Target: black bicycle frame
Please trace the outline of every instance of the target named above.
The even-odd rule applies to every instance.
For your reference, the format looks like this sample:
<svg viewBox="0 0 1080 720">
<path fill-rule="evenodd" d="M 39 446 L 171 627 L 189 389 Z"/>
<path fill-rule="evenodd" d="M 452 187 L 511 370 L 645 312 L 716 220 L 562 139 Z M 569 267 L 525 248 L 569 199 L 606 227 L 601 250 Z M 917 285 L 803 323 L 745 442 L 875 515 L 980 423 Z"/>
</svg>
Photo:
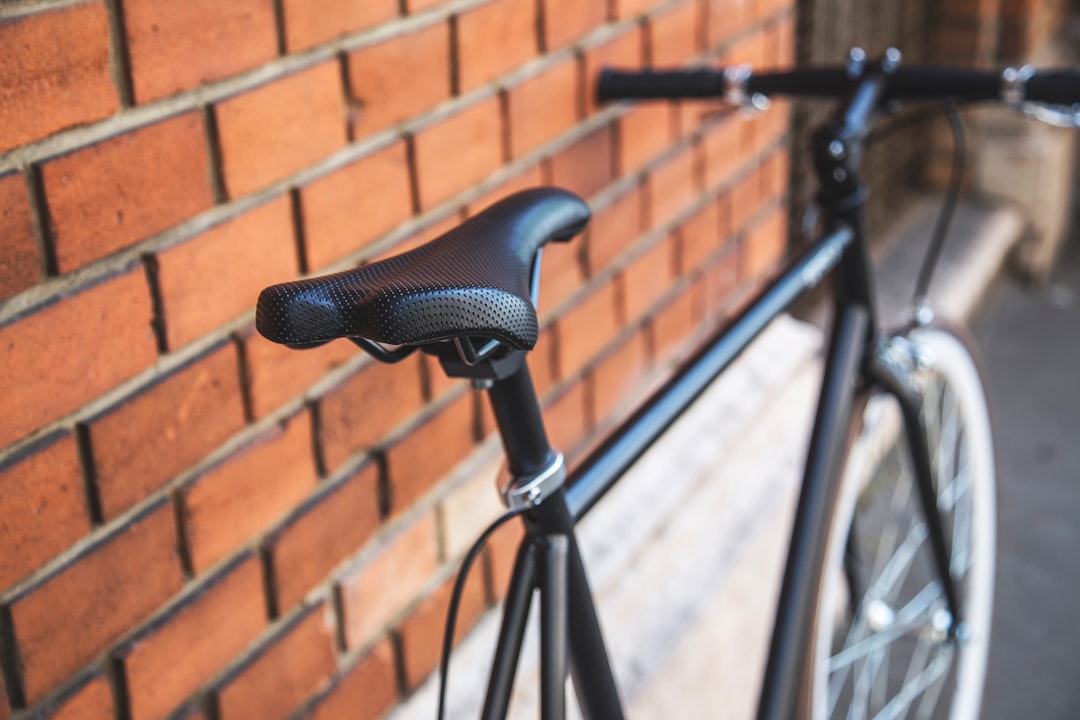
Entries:
<svg viewBox="0 0 1080 720">
<path fill-rule="evenodd" d="M 533 592 L 541 591 L 541 716 L 546 720 L 563 718 L 566 669 L 568 663 L 583 714 L 597 720 L 620 720 L 623 713 L 574 532 L 574 525 L 765 327 L 802 294 L 830 276 L 836 301 L 823 378 L 783 579 L 758 712 L 758 720 L 786 720 L 798 716 L 808 690 L 806 666 L 833 509 L 836 502 L 858 379 L 898 396 L 915 457 L 916 475 L 936 562 L 954 618 L 959 608 L 948 568 L 948 551 L 934 500 L 927 453 L 916 401 L 901 378 L 892 376 L 873 363 L 877 327 L 863 213 L 866 192 L 858 174 L 859 152 L 890 71 L 885 65 L 867 70 L 834 119 L 814 137 L 814 149 L 827 232 L 805 251 L 723 330 L 715 334 L 569 477 L 565 485 L 526 513 L 526 535 L 520 547 L 505 603 L 502 627 L 482 718 L 496 720 L 506 714 Z M 512 472 L 526 474 L 536 472 L 552 456 L 526 366 L 511 377 L 497 382 L 488 391 Z"/>
</svg>

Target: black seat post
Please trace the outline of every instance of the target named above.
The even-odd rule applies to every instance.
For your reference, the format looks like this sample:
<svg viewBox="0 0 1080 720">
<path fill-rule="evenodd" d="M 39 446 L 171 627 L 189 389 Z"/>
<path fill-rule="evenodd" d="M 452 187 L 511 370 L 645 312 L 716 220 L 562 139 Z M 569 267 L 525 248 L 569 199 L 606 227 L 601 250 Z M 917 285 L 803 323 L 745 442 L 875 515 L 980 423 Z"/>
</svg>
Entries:
<svg viewBox="0 0 1080 720">
<path fill-rule="evenodd" d="M 518 370 L 504 379 L 494 380 L 487 393 L 503 443 L 510 472 L 515 476 L 528 476 L 541 472 L 550 465 L 553 453 L 546 433 L 538 400 L 527 364 L 522 362 Z"/>
</svg>

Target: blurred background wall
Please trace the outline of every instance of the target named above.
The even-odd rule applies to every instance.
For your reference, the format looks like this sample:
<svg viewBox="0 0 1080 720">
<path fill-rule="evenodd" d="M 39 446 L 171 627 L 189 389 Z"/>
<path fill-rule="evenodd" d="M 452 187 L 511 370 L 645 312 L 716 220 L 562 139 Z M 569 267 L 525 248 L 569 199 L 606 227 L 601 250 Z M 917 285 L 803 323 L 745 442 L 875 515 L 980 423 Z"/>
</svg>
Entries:
<svg viewBox="0 0 1080 720">
<path fill-rule="evenodd" d="M 545 252 L 541 308 L 542 335 L 530 361 L 554 441 L 576 462 L 696 340 L 731 316 L 780 265 L 789 244 L 789 204 L 799 211 L 811 192 L 799 148 L 817 112 L 780 103 L 754 117 L 701 103 L 596 107 L 592 82 L 599 67 L 743 62 L 772 68 L 800 61 L 838 62 L 852 43 L 874 52 L 896 44 L 914 61 L 997 64 L 1036 55 L 1064 14 L 1061 4 L 1035 2 L 852 2 L 848 0 L 364 0 L 28 0 L 0 5 L 0 617 L 0 717 L 126 718 L 376 717 L 408 695 L 433 671 L 451 575 L 467 545 L 500 510 L 492 482 L 501 454 L 486 407 L 462 383 L 447 381 L 427 357 L 379 367 L 344 341 L 300 353 L 270 345 L 253 332 L 253 304 L 261 287 L 307 274 L 341 270 L 414 247 L 514 190 L 548 182 L 588 197 L 595 217 L 584 237 Z M 934 154 L 919 151 L 927 130 L 914 128 L 870 156 L 870 172 L 890 177 L 872 212 L 883 226 L 899 211 L 894 200 L 934 180 Z M 495 539 L 465 597 L 466 627 L 502 594 L 516 539 L 512 530 Z"/>
</svg>

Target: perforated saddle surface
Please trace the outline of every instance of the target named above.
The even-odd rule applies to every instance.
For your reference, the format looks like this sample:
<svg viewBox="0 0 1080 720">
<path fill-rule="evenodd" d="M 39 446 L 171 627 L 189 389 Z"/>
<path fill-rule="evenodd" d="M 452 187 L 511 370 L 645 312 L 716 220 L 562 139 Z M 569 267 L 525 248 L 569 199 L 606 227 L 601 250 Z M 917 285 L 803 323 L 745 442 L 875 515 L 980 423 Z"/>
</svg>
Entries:
<svg viewBox="0 0 1080 720">
<path fill-rule="evenodd" d="M 256 313 L 256 328 L 270 341 L 297 347 L 310 346 L 345 337 L 363 338 L 393 345 L 417 345 L 466 336 L 492 337 L 518 349 L 531 349 L 537 340 L 539 322 L 529 294 L 532 266 L 537 250 L 549 241 L 566 241 L 584 229 L 591 215 L 587 204 L 574 194 L 554 188 L 540 188 L 523 191 L 503 199 L 442 236 L 406 253 L 350 271 L 271 286 L 260 293 Z"/>
</svg>

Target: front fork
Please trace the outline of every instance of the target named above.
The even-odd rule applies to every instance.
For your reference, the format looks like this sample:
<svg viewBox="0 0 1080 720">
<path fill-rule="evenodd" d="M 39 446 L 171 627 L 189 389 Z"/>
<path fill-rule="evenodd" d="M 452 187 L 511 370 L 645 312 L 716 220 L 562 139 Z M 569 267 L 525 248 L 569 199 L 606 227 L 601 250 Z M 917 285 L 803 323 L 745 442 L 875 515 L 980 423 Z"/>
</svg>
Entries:
<svg viewBox="0 0 1080 720">
<path fill-rule="evenodd" d="M 951 549 L 939 508 L 926 432 L 921 411 L 921 395 L 912 382 L 913 372 L 927 360 L 920 355 L 918 347 L 909 340 L 900 336 L 890 342 L 878 341 L 873 352 L 869 353 L 864 371 L 869 380 L 896 399 L 900 409 L 914 471 L 915 486 L 926 523 L 935 568 L 941 581 L 951 619 L 949 626 L 949 636 L 955 638 L 963 621 L 959 591 L 951 569 Z"/>
</svg>

